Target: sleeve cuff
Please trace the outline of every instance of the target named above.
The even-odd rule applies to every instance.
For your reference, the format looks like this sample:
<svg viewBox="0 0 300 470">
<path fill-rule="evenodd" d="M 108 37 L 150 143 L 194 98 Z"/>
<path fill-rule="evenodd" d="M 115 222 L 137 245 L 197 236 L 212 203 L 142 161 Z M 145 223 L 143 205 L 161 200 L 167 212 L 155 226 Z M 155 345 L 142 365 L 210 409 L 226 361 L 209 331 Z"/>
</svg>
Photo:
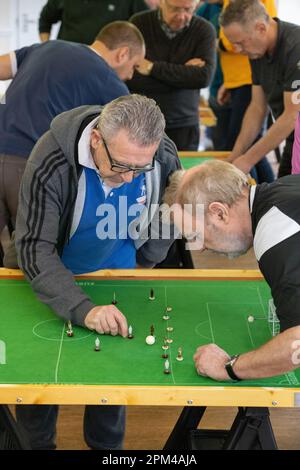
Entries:
<svg viewBox="0 0 300 470">
<path fill-rule="evenodd" d="M 12 73 L 12 77 L 14 78 L 17 72 L 18 67 L 17 62 L 16 54 L 13 50 L 12 52 L 10 52 L 11 67 Z"/>
<path fill-rule="evenodd" d="M 151 268 L 155 266 L 155 262 L 154 264 L 153 261 L 150 261 L 148 260 L 138 251 L 136 255 L 136 260 L 137 264 L 143 267 L 147 268 Z"/>
<path fill-rule="evenodd" d="M 96 306 L 94 303 L 93 303 L 88 299 L 86 299 L 74 310 L 71 313 L 71 320 L 73 323 L 83 327 L 86 327 L 84 321 L 86 317 L 90 310 Z"/>
</svg>

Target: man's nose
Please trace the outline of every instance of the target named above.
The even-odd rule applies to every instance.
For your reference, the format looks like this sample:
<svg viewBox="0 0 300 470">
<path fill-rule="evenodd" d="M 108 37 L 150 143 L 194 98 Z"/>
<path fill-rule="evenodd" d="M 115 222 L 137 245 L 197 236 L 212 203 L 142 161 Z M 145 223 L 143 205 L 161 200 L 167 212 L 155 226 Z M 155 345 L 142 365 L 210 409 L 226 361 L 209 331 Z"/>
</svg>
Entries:
<svg viewBox="0 0 300 470">
<path fill-rule="evenodd" d="M 185 12 L 180 12 L 178 13 L 177 14 L 177 19 L 181 21 L 182 22 L 188 21 L 187 20 L 187 16 Z"/>
</svg>

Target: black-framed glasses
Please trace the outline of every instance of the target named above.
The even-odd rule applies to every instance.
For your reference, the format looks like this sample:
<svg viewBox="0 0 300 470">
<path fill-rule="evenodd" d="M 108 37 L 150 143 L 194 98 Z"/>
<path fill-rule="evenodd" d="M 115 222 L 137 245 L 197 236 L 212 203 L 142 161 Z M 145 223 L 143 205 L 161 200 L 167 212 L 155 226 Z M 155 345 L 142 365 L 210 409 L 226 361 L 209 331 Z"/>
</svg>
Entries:
<svg viewBox="0 0 300 470">
<path fill-rule="evenodd" d="M 107 145 L 103 137 L 101 137 L 105 149 L 111 166 L 111 170 L 117 173 L 121 173 L 134 172 L 136 175 L 151 171 L 154 169 L 154 164 L 155 154 L 154 156 L 152 161 L 153 162 L 148 164 L 143 167 L 133 167 L 125 164 L 117 163 L 112 157 L 110 153 Z"/>
</svg>

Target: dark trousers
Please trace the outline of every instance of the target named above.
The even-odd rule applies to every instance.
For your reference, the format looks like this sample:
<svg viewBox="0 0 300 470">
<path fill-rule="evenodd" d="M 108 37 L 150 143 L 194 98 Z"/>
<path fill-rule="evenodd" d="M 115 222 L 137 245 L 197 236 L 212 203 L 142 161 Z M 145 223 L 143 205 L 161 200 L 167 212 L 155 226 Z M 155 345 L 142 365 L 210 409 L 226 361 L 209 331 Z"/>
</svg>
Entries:
<svg viewBox="0 0 300 470">
<path fill-rule="evenodd" d="M 125 406 L 95 406 L 89 405 L 85 407 L 84 422 L 84 437 L 87 444 L 91 449 L 102 450 L 118 450 L 122 449 L 125 430 L 126 412 Z M 56 447 L 56 424 L 59 406 L 55 405 L 25 405 L 23 406 L 16 406 L 16 412 L 17 422 L 19 422 L 28 434 L 30 441 L 33 450 L 54 450 Z"/>
<path fill-rule="evenodd" d="M 226 150 L 232 150 L 234 146 L 241 129 L 244 116 L 247 109 L 251 101 L 251 85 L 246 85 L 230 90 L 231 96 L 231 114 L 228 126 L 227 134 L 226 138 L 225 145 Z"/>
<path fill-rule="evenodd" d="M 220 105 L 217 101 L 216 97 L 211 95 L 209 98 L 209 105 L 216 116 L 217 122 L 215 126 L 208 128 L 209 132 L 209 136 L 212 140 L 213 144 L 214 151 L 224 151 L 226 148 L 226 142 L 228 130 L 229 125 L 232 111 L 231 104 Z"/>
<path fill-rule="evenodd" d="M 15 227 L 18 202 L 18 197 L 21 180 L 24 172 L 27 159 L 16 156 L 0 154 L 0 266 L 3 266 L 4 251 L 1 242 L 1 235 L 5 226 L 9 227 L 10 233 Z"/>
<path fill-rule="evenodd" d="M 233 148 L 241 129 L 244 116 L 247 109 L 251 101 L 251 85 L 246 85 L 230 90 L 231 96 L 230 109 L 228 104 L 224 109 L 217 109 L 218 126 L 220 125 L 219 133 L 221 137 L 220 140 L 220 148 L 217 150 L 231 151 Z M 251 173 L 258 183 L 274 181 L 274 175 L 271 166 L 266 157 L 264 157 L 261 161 L 256 164 Z M 256 140 L 258 140 L 261 136 L 260 134 Z"/>
<path fill-rule="evenodd" d="M 180 151 L 197 151 L 199 146 L 200 132 L 198 123 L 197 125 L 185 127 L 175 128 L 166 128 L 166 133 L 170 139 L 174 142 L 179 152 Z"/>
</svg>

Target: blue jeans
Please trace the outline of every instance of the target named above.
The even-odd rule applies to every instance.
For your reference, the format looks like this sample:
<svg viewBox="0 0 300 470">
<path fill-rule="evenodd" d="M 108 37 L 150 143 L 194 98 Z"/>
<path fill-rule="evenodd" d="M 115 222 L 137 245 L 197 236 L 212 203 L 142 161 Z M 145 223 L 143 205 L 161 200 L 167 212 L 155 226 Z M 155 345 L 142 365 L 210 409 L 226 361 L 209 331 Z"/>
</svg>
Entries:
<svg viewBox="0 0 300 470">
<path fill-rule="evenodd" d="M 265 182 L 270 183 L 274 181 L 274 174 L 271 166 L 267 158 L 265 157 L 257 163 L 251 170 L 251 176 L 259 183 Z"/>
<path fill-rule="evenodd" d="M 215 152 L 216 151 L 222 151 L 226 150 L 227 140 L 227 136 L 231 117 L 232 109 L 230 103 L 222 105 L 218 104 L 216 97 L 210 95 L 209 100 L 209 105 L 213 111 L 217 119 L 216 126 L 211 127 L 207 128 L 209 131 L 209 135 L 213 142 Z"/>
<path fill-rule="evenodd" d="M 115 450 L 122 449 L 125 430 L 126 410 L 124 406 L 95 406 L 89 405 L 85 407 L 84 422 L 84 437 L 87 444 L 91 449 L 100 450 Z M 20 423 L 28 434 L 30 441 L 33 450 L 54 450 L 56 447 L 56 424 L 59 406 L 55 405 L 25 405 L 16 407 L 16 412 L 17 422 Z"/>
</svg>

